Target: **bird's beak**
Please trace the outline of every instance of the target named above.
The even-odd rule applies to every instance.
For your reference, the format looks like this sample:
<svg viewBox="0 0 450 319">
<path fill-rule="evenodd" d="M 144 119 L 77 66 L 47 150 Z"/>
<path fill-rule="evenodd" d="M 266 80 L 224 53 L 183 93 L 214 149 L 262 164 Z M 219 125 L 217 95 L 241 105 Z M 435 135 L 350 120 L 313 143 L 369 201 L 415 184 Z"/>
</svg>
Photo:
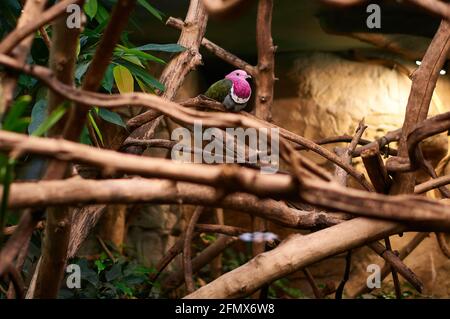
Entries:
<svg viewBox="0 0 450 319">
<path fill-rule="evenodd" d="M 250 78 L 251 80 L 252 76 L 251 75 L 247 75 L 246 78 L 249 79 Z"/>
</svg>

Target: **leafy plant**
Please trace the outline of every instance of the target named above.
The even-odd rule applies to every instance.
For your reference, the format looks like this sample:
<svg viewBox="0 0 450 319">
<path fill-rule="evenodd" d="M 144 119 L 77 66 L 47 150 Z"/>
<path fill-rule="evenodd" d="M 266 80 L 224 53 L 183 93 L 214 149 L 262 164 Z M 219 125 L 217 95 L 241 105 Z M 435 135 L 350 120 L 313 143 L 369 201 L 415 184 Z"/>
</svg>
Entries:
<svg viewBox="0 0 450 319">
<path fill-rule="evenodd" d="M 148 298 L 150 294 L 150 288 L 156 284 L 149 281 L 149 277 L 155 270 L 139 264 L 135 261 L 131 261 L 123 256 L 116 256 L 116 260 L 112 260 L 103 252 L 96 260 L 92 261 L 85 259 L 70 261 L 79 265 L 81 270 L 81 288 L 77 289 L 62 288 L 60 292 L 60 298 L 69 299 L 76 298 Z"/>
<path fill-rule="evenodd" d="M 54 110 L 52 112 L 48 117 L 44 118 L 42 122 L 38 125 L 36 129 L 31 132 L 31 135 L 36 136 L 42 136 L 50 129 L 63 117 L 67 110 L 67 104 L 63 103 Z"/>
<path fill-rule="evenodd" d="M 177 44 L 135 44 L 130 41 L 128 32 L 123 32 L 119 43 L 113 53 L 112 60 L 106 71 L 99 90 L 103 93 L 131 93 L 139 90 L 151 94 L 165 90 L 164 85 L 149 73 L 152 63 L 165 64 L 165 60 L 158 55 L 159 52 L 174 54 L 181 52 L 186 49 Z M 149 287 L 157 288 L 159 283 L 150 283 L 148 279 L 152 270 L 120 256 L 113 261 L 103 255 L 93 262 L 83 259 L 77 260 L 82 268 L 82 289 L 78 290 L 61 289 L 61 297 L 104 298 L 124 298 L 149 297 Z M 43 136 L 69 111 L 69 103 L 64 103 L 48 114 L 47 100 L 48 88 L 30 75 L 20 74 L 13 102 L 1 123 L 2 129 L 37 136 Z M 76 66 L 74 75 L 76 87 L 81 86 L 91 63 L 101 38 L 109 22 L 111 1 L 101 0 L 87 0 L 83 8 L 87 18 L 87 22 L 83 29 L 78 45 Z M 0 181 L 3 186 L 2 203 L 0 207 L 0 227 L 18 222 L 13 220 L 13 214 L 8 214 L 7 205 L 10 185 L 13 181 L 18 170 L 17 160 L 11 159 L 0 153 Z M 126 129 L 125 121 L 119 113 L 92 105 L 88 115 L 88 121 L 99 141 L 103 142 L 105 132 L 101 131 L 98 121 L 103 120 Z M 3 37 L 15 27 L 22 8 L 18 0 L 0 0 L 0 37 Z M 27 63 L 32 64 L 49 65 L 49 51 L 40 33 L 37 33 Z M 146 0 L 138 0 L 137 5 L 159 21 L 165 20 L 164 14 L 154 7 Z M 86 144 L 92 144 L 87 126 L 84 126 L 79 142 Z M 27 164 L 32 163 L 33 159 L 29 157 L 22 159 Z M 47 26 L 46 31 L 51 36 L 52 28 Z M 40 245 L 40 236 L 35 236 L 39 239 L 36 248 Z"/>
<path fill-rule="evenodd" d="M 15 101 L 4 119 L 2 129 L 4 130 L 22 133 L 25 131 L 30 122 L 30 118 L 25 116 L 24 115 L 31 100 L 31 96 L 26 95 L 20 97 Z"/>
</svg>

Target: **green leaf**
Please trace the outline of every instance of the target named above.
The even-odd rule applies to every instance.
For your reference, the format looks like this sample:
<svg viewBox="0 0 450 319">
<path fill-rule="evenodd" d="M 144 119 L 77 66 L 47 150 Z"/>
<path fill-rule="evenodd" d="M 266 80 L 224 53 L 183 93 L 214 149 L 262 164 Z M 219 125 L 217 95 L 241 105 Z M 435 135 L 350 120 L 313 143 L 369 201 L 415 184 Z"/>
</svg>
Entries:
<svg viewBox="0 0 450 319">
<path fill-rule="evenodd" d="M 107 109 L 101 108 L 98 111 L 98 115 L 104 120 L 113 124 L 119 125 L 120 126 L 126 128 L 126 125 L 120 115 Z"/>
<path fill-rule="evenodd" d="M 128 296 L 132 296 L 133 294 L 133 292 L 130 287 L 128 287 L 123 283 L 121 282 L 119 282 L 115 284 L 116 288 L 123 292 L 124 294 Z"/>
<path fill-rule="evenodd" d="M 162 21 L 163 18 L 161 12 L 152 6 L 145 0 L 138 0 L 138 3 L 148 11 L 148 12 L 161 21 Z"/>
<path fill-rule="evenodd" d="M 2 178 L 3 190 L 1 199 L 0 214 L 0 227 L 1 231 L 0 234 L 3 234 L 3 230 L 5 225 L 7 211 L 10 186 L 11 183 L 14 178 L 13 175 L 14 171 L 15 161 L 9 158 L 6 165 L 2 167 Z"/>
<path fill-rule="evenodd" d="M 113 71 L 114 65 L 112 64 L 110 64 L 107 69 L 105 73 L 104 77 L 102 81 L 102 87 L 110 93 L 111 93 L 114 82 L 114 78 Z"/>
<path fill-rule="evenodd" d="M 142 68 L 139 67 L 133 64 L 123 60 L 122 64 L 128 68 L 133 74 L 135 76 L 140 78 L 145 84 L 155 88 L 161 91 L 164 91 L 165 89 L 164 85 L 161 83 L 151 75 L 150 75 L 146 69 Z"/>
<path fill-rule="evenodd" d="M 103 141 L 103 137 L 101 132 L 95 121 L 95 120 L 92 115 L 90 111 L 88 114 L 88 118 L 96 134 L 100 140 L 101 144 L 104 145 Z"/>
<path fill-rule="evenodd" d="M 47 107 L 47 101 L 43 99 L 41 99 L 33 106 L 31 116 L 31 121 L 28 127 L 28 133 L 31 134 L 43 123 L 46 117 Z"/>
<path fill-rule="evenodd" d="M 127 49 L 127 52 L 126 50 L 128 56 L 134 56 L 142 59 L 145 61 L 151 61 L 162 64 L 166 64 L 166 62 L 164 60 L 147 53 L 137 50 L 131 49 Z"/>
<path fill-rule="evenodd" d="M 135 78 L 137 82 L 139 87 L 140 87 L 143 92 L 147 93 L 151 93 L 156 94 L 155 90 L 150 86 L 145 83 L 137 77 Z"/>
<path fill-rule="evenodd" d="M 106 265 L 100 260 L 96 260 L 95 263 L 96 268 L 97 266 L 97 273 L 99 274 L 104 270 L 106 269 Z"/>
<path fill-rule="evenodd" d="M 110 270 L 105 273 L 105 277 L 108 282 L 110 282 L 120 277 L 122 274 L 121 266 L 118 264 L 114 264 L 111 268 Z"/>
<path fill-rule="evenodd" d="M 84 75 L 88 69 L 91 62 L 92 61 L 84 61 L 86 62 L 79 63 L 76 68 L 75 73 L 75 77 L 79 83 L 80 81 L 81 83 L 81 79 Z"/>
<path fill-rule="evenodd" d="M 86 126 L 84 126 L 80 137 L 80 143 L 87 145 L 93 145 L 93 144 L 90 138 L 89 132 Z"/>
<path fill-rule="evenodd" d="M 113 72 L 114 78 L 118 89 L 121 94 L 133 92 L 134 90 L 134 82 L 133 77 L 130 71 L 125 66 L 121 65 L 116 65 L 118 66 L 114 67 Z"/>
<path fill-rule="evenodd" d="M 102 24 L 108 21 L 110 16 L 108 12 L 102 5 L 98 5 L 97 13 L 95 17 L 95 21 L 96 19 L 99 24 Z"/>
<path fill-rule="evenodd" d="M 43 135 L 50 129 L 63 117 L 67 110 L 67 106 L 63 103 L 54 110 L 52 112 L 37 128 L 37 129 L 33 131 L 31 135 L 36 136 L 41 136 Z"/>
<path fill-rule="evenodd" d="M 144 68 L 144 66 L 137 56 L 129 55 L 123 55 L 121 58 L 130 62 L 134 64 Z"/>
<path fill-rule="evenodd" d="M 97 0 L 88 0 L 86 4 L 84 6 L 84 10 L 87 15 L 92 19 L 96 16 L 97 12 L 98 6 Z"/>
<path fill-rule="evenodd" d="M 172 44 L 148 44 L 138 47 L 134 48 L 135 50 L 146 51 L 159 51 L 163 52 L 176 53 L 181 52 L 186 50 L 186 48 L 176 43 Z"/>
<path fill-rule="evenodd" d="M 153 61 L 161 64 L 165 64 L 167 63 L 163 60 L 150 54 L 143 52 L 140 50 L 127 48 L 121 45 L 118 45 L 114 52 L 116 56 L 124 58 L 127 56 L 133 56 L 138 57 L 146 61 Z M 131 61 L 129 61 L 133 63 L 135 62 Z"/>
<path fill-rule="evenodd" d="M 23 125 L 18 124 L 21 122 L 23 123 L 20 118 L 22 117 L 32 99 L 30 95 L 26 95 L 18 98 L 13 104 L 6 116 L 3 125 L 3 129 L 10 131 L 23 132 L 21 130 Z"/>
<path fill-rule="evenodd" d="M 140 275 L 130 275 L 123 278 L 123 279 L 127 285 L 131 286 L 135 285 L 139 285 L 145 282 L 148 279 L 144 276 Z"/>
<path fill-rule="evenodd" d="M 76 53 L 76 57 L 78 58 L 80 54 L 81 50 L 81 43 L 79 39 L 77 41 Z"/>
</svg>

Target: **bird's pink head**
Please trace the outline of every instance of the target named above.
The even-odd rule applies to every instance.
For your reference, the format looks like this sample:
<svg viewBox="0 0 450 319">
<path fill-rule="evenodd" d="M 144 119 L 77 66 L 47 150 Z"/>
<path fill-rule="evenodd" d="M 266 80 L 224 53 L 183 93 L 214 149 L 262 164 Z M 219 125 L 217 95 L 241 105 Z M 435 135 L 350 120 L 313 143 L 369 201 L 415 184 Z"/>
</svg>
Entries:
<svg viewBox="0 0 450 319">
<path fill-rule="evenodd" d="M 248 82 L 247 83 L 247 79 L 252 77 L 243 70 L 238 69 L 228 74 L 225 78 L 231 80 L 233 83 L 233 91 L 236 96 L 240 98 L 244 98 L 245 99 L 250 97 L 251 93 L 251 88 Z"/>
<path fill-rule="evenodd" d="M 243 70 L 238 69 L 233 71 L 226 76 L 226 78 L 231 80 L 236 79 L 240 79 L 245 80 L 249 78 L 251 78 L 251 76 L 247 74 L 247 72 Z"/>
</svg>

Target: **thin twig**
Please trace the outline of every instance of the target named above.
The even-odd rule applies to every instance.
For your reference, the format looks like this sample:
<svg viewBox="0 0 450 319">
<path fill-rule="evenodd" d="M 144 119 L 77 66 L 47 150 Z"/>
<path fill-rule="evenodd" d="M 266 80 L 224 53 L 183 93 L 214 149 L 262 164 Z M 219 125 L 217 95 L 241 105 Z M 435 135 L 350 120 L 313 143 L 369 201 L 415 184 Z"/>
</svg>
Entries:
<svg viewBox="0 0 450 319">
<path fill-rule="evenodd" d="M 316 299 L 320 299 L 324 297 L 323 293 L 322 292 L 318 287 L 315 281 L 313 276 L 309 270 L 308 268 L 305 268 L 302 270 L 308 282 L 312 289 L 314 295 Z"/>
<path fill-rule="evenodd" d="M 193 279 L 192 267 L 191 256 L 191 248 L 193 237 L 194 229 L 197 222 L 200 216 L 203 212 L 205 208 L 198 206 L 194 212 L 190 220 L 185 233 L 184 243 L 183 250 L 183 262 L 184 276 L 186 287 L 187 293 L 192 293 L 195 289 L 195 285 Z"/>
<path fill-rule="evenodd" d="M 335 293 L 335 299 L 342 299 L 343 292 L 346 284 L 350 277 L 351 265 L 352 252 L 353 251 L 349 250 L 346 255 L 346 256 L 345 260 L 346 264 L 343 277 Z"/>
<path fill-rule="evenodd" d="M 391 268 L 391 272 L 393 280 L 396 297 L 397 299 L 401 299 L 401 295 L 402 296 L 400 284 L 397 272 L 392 266 Z M 392 251 L 391 243 L 389 237 L 386 237 L 385 240 L 385 245 L 387 250 Z"/>
<path fill-rule="evenodd" d="M 112 253 L 107 246 L 101 237 L 97 235 L 96 237 L 102 248 L 110 259 L 115 263 L 116 262 L 116 258 L 114 257 Z"/>
<path fill-rule="evenodd" d="M 429 233 L 417 233 L 412 240 L 402 247 L 398 254 L 398 258 L 403 261 L 423 240 L 428 237 Z M 351 297 L 353 298 L 362 294 L 370 292 L 372 289 L 367 286 L 366 282 L 363 283 L 358 290 L 357 288 Z M 391 272 L 392 264 L 386 261 L 385 262 L 381 270 L 381 280 L 387 277 L 387 275 Z"/>
<path fill-rule="evenodd" d="M 39 28 L 39 33 L 41 34 L 42 38 L 48 49 L 52 48 L 51 47 L 51 40 L 45 28 L 45 26 Z"/>
</svg>

